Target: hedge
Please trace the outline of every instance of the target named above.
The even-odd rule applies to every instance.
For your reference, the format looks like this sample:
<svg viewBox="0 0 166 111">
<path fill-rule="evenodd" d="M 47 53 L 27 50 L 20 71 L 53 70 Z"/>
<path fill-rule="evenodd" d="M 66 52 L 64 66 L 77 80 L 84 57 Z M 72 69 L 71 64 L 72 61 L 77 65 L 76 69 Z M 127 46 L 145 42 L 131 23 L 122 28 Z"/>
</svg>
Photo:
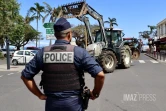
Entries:
<svg viewBox="0 0 166 111">
<path fill-rule="evenodd" d="M 4 57 L 5 56 L 1 53 L 3 52 L 0 52 L 0 59 L 3 59 Z"/>
<path fill-rule="evenodd" d="M 166 50 L 166 44 L 163 44 L 159 46 L 160 50 Z"/>
</svg>

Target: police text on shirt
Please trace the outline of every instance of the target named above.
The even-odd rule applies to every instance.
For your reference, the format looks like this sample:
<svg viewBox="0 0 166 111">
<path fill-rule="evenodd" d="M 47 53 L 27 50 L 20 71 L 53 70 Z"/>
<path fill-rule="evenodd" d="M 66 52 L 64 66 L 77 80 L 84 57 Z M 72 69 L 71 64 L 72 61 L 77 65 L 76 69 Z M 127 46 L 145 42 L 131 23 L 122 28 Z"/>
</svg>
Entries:
<svg viewBox="0 0 166 111">
<path fill-rule="evenodd" d="M 74 52 L 44 52 L 43 61 L 45 63 L 73 63 L 74 61 Z"/>
</svg>

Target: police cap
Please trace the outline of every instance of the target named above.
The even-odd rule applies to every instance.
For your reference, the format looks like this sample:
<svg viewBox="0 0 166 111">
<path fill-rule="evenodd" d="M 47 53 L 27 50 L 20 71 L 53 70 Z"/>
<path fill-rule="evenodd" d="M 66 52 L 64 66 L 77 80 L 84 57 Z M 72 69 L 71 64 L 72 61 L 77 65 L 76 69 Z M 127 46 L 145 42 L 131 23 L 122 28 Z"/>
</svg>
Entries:
<svg viewBox="0 0 166 111">
<path fill-rule="evenodd" d="M 70 32 L 71 30 L 71 25 L 66 19 L 62 17 L 63 18 L 58 19 L 56 23 L 54 25 L 54 29 L 55 33 L 61 33 L 61 34 Z"/>
</svg>

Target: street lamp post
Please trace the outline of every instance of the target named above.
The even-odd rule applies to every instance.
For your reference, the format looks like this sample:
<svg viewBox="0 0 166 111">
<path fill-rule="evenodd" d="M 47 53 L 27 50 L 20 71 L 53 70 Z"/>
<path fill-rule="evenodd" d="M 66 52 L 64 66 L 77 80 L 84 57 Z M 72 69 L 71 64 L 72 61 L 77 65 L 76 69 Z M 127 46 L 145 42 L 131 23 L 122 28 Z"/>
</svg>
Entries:
<svg viewBox="0 0 166 111">
<path fill-rule="evenodd" d="M 6 55 L 7 59 L 7 70 L 11 69 L 10 68 L 10 56 L 9 52 L 10 54 L 9 49 L 9 37 L 6 36 L 6 47 L 7 57 Z"/>
</svg>

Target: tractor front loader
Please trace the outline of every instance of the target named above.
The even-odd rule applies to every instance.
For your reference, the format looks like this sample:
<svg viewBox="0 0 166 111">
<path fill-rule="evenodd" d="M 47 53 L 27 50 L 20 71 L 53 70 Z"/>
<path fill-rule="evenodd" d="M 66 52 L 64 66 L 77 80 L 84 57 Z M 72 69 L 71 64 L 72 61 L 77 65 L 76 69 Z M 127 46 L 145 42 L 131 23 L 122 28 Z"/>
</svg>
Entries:
<svg viewBox="0 0 166 111">
<path fill-rule="evenodd" d="M 91 7 L 84 1 L 78 1 L 80 2 L 71 3 L 64 5 L 62 5 L 61 10 L 59 14 L 59 17 L 70 18 L 76 18 L 81 21 L 84 22 L 87 32 L 85 39 L 85 48 L 89 53 L 91 55 L 97 60 L 102 67 L 104 71 L 104 72 L 109 73 L 113 72 L 118 64 L 120 66 L 123 68 L 129 68 L 131 63 L 131 52 L 129 47 L 124 45 L 123 41 L 119 42 L 118 41 L 118 45 L 113 45 L 112 41 L 109 41 L 112 39 L 112 35 L 114 35 L 111 30 L 106 31 L 105 27 L 104 29 L 104 24 L 102 15 L 101 15 Z M 95 41 L 92 35 L 90 28 L 90 25 L 88 17 L 85 15 L 89 15 L 91 16 L 99 22 L 100 29 L 96 34 Z M 120 31 L 115 31 L 115 33 L 119 32 Z"/>
</svg>

